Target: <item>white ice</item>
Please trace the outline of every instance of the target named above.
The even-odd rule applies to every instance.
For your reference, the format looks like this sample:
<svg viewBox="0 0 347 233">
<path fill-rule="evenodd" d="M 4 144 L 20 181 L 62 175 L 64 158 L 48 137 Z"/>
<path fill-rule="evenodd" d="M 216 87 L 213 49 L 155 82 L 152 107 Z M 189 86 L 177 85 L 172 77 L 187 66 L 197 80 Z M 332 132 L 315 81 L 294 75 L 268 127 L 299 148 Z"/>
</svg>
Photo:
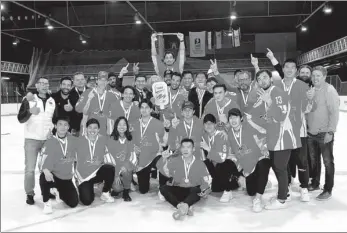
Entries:
<svg viewBox="0 0 347 233">
<path fill-rule="evenodd" d="M 91 207 L 85 207 L 80 205 L 74 209 L 69 209 L 63 204 L 53 202 L 54 210 L 53 215 L 43 215 L 42 210 L 43 205 L 38 182 L 36 181 L 35 194 L 36 205 L 30 207 L 25 203 L 24 182 L 24 172 L 23 126 L 17 122 L 16 116 L 1 116 L 1 231 L 129 231 L 347 231 L 347 197 L 347 158 L 345 149 L 347 130 L 347 113 L 341 113 L 334 148 L 335 164 L 336 168 L 335 185 L 332 199 L 325 202 L 319 202 L 314 199 L 319 192 L 310 193 L 311 202 L 303 203 L 299 201 L 298 185 L 296 180 L 294 197 L 288 209 L 255 213 L 251 212 L 251 198 L 240 191 L 234 193 L 234 198 L 229 204 L 223 204 L 218 201 L 220 194 L 214 194 L 203 200 L 195 207 L 195 216 L 186 218 L 183 222 L 174 221 L 172 217 L 173 209 L 169 204 L 160 202 L 157 196 L 157 182 L 153 181 L 152 190 L 149 194 L 143 195 L 132 192 L 133 202 L 127 203 L 118 198 L 115 203 L 109 204 L 102 203 L 98 196 Z M 273 188 L 267 191 L 263 198 L 267 201 L 277 190 L 276 180 L 271 176 Z M 324 173 L 320 179 L 324 185 Z"/>
</svg>

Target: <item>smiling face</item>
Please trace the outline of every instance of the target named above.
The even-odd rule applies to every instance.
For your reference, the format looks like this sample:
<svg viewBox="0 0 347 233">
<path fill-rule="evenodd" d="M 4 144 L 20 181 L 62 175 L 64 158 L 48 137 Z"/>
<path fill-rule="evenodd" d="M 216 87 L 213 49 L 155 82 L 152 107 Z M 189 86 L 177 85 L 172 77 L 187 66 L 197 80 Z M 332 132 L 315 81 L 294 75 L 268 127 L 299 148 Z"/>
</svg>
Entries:
<svg viewBox="0 0 347 233">
<path fill-rule="evenodd" d="M 197 87 L 201 88 L 199 89 L 204 89 L 206 86 L 206 82 L 207 80 L 205 75 L 201 73 L 200 73 L 196 76 L 195 80 Z"/>
<path fill-rule="evenodd" d="M 103 78 L 99 78 L 97 81 L 97 85 L 101 90 L 105 90 L 106 88 L 106 86 L 108 82 L 107 78 L 101 77 Z"/>
<path fill-rule="evenodd" d="M 286 62 L 283 68 L 283 72 L 285 77 L 290 78 L 294 78 L 296 75 L 297 70 L 296 65 L 294 62 Z"/>
<path fill-rule="evenodd" d="M 299 78 L 303 81 L 305 82 L 306 81 L 311 79 L 311 72 L 309 68 L 305 67 L 303 68 L 301 68 L 299 74 Z"/>
<path fill-rule="evenodd" d="M 257 84 L 258 82 L 259 87 L 265 90 L 266 90 L 271 86 L 272 80 L 270 76 L 265 72 L 262 72 L 257 79 Z"/>
<path fill-rule="evenodd" d="M 61 91 L 64 95 L 68 95 L 71 90 L 72 86 L 72 82 L 69 80 L 63 80 L 61 84 L 60 85 L 60 89 Z"/>
<path fill-rule="evenodd" d="M 55 126 L 55 127 L 57 131 L 57 135 L 60 137 L 65 137 L 69 129 L 69 127 L 70 127 L 68 122 L 64 120 L 58 120 L 58 121 Z"/>
<path fill-rule="evenodd" d="M 326 76 L 319 70 L 314 70 L 312 73 L 312 82 L 314 86 L 318 88 L 322 86 L 325 82 Z"/>
<path fill-rule="evenodd" d="M 142 117 L 146 117 L 150 116 L 150 115 L 152 111 L 152 110 L 148 104 L 146 103 L 142 103 L 140 109 L 141 115 Z"/>
<path fill-rule="evenodd" d="M 146 85 L 146 79 L 147 78 L 143 77 L 140 76 L 136 78 L 135 85 L 138 89 L 143 90 Z"/>
<path fill-rule="evenodd" d="M 232 127 L 232 128 L 236 128 L 240 126 L 241 122 L 241 120 L 240 116 L 236 116 L 232 115 L 229 117 L 229 122 Z"/>
<path fill-rule="evenodd" d="M 171 53 L 166 53 L 164 59 L 164 63 L 169 66 L 172 66 L 175 61 L 174 55 Z"/>
<path fill-rule="evenodd" d="M 83 74 L 76 74 L 78 75 L 74 75 L 73 83 L 75 87 L 76 86 L 78 88 L 83 88 L 85 86 L 86 82 L 85 78 Z"/>
<path fill-rule="evenodd" d="M 174 75 L 172 78 L 171 83 L 171 89 L 173 90 L 177 90 L 179 88 L 181 81 L 181 77 L 179 76 Z"/>
<path fill-rule="evenodd" d="M 225 95 L 225 91 L 223 87 L 215 87 L 213 91 L 214 97 L 217 101 L 222 101 L 224 99 Z"/>
<path fill-rule="evenodd" d="M 91 124 L 87 127 L 87 133 L 89 137 L 93 137 L 93 138 L 97 136 L 100 130 L 97 124 L 93 123 Z"/>
<path fill-rule="evenodd" d="M 123 101 L 127 103 L 131 103 L 132 102 L 134 97 L 134 93 L 132 89 L 130 88 L 125 88 L 122 95 L 123 97 Z"/>
<path fill-rule="evenodd" d="M 194 114 L 194 110 L 190 108 L 185 108 L 182 110 L 182 114 L 185 119 L 192 119 Z"/>
<path fill-rule="evenodd" d="M 244 73 L 238 73 L 237 77 L 237 81 L 240 89 L 244 91 L 248 91 L 250 87 L 252 81 L 250 76 L 248 75 L 250 74 Z"/>
<path fill-rule="evenodd" d="M 164 77 L 164 82 L 168 85 L 166 86 L 170 86 L 172 82 L 172 75 L 170 74 L 166 74 Z"/>
<path fill-rule="evenodd" d="M 206 132 L 210 134 L 214 132 L 215 130 L 215 126 L 216 126 L 213 122 L 207 121 L 208 122 L 204 123 L 204 128 Z"/>
<path fill-rule="evenodd" d="M 125 120 L 123 119 L 121 119 L 118 124 L 117 127 L 117 131 L 118 131 L 120 135 L 124 135 L 124 134 L 127 130 L 127 125 Z"/>
<path fill-rule="evenodd" d="M 116 88 L 116 77 L 114 76 L 110 76 L 112 77 L 109 77 L 108 83 L 111 88 Z"/>
<path fill-rule="evenodd" d="M 210 81 L 206 83 L 206 87 L 207 91 L 213 94 L 213 88 L 217 83 L 216 82 L 212 80 L 213 81 Z"/>
<path fill-rule="evenodd" d="M 195 150 L 195 149 L 192 143 L 190 142 L 183 142 L 181 145 L 181 150 L 182 156 L 186 158 L 187 157 L 188 157 L 192 156 Z"/>
</svg>

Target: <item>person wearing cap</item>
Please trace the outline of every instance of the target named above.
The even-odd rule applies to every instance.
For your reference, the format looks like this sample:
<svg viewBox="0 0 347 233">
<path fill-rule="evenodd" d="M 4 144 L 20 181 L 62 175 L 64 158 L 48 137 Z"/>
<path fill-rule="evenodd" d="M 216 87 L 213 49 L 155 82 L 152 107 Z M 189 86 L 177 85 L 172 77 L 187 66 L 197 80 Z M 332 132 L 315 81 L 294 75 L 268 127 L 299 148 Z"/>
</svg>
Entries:
<svg viewBox="0 0 347 233">
<path fill-rule="evenodd" d="M 269 171 L 271 164 L 269 158 L 269 154 L 266 143 L 266 133 L 261 133 L 256 130 L 244 119 L 240 109 L 234 108 L 229 110 L 228 115 L 228 119 L 232 129 L 228 133 L 228 138 L 231 150 L 230 155 L 231 159 L 237 164 L 238 169 L 246 179 L 246 188 L 248 195 L 254 197 L 253 202 L 253 212 L 261 212 L 263 208 L 262 196 L 264 193 L 268 180 Z"/>
<path fill-rule="evenodd" d="M 173 214 L 173 218 L 176 220 L 183 220 L 185 216 L 193 216 L 193 206 L 200 201 L 201 197 L 206 197 L 210 191 L 211 181 L 211 177 L 203 161 L 200 160 L 196 155 L 195 146 L 194 147 L 195 142 L 191 139 L 187 138 L 183 138 L 179 143 L 182 156 L 173 158 L 171 162 L 167 164 L 164 170 L 167 177 L 171 177 L 172 181 L 160 187 L 160 192 L 171 205 L 177 209 Z"/>
<path fill-rule="evenodd" d="M 76 138 L 67 134 L 70 127 L 69 123 L 70 121 L 68 117 L 69 116 L 61 115 L 57 117 L 55 125 L 56 135 L 47 140 L 42 148 L 38 167 L 39 166 L 41 173 L 39 180 L 43 201 L 44 207 L 43 211 L 45 214 L 49 214 L 53 212 L 52 208 L 52 204 L 50 200 L 50 190 L 54 188 L 58 192 L 60 200 L 70 207 L 73 208 L 77 206 L 79 201 L 77 191 L 73 183 L 73 172 L 72 168 L 76 159 L 76 144 L 77 138 Z"/>
<path fill-rule="evenodd" d="M 95 118 L 99 121 L 100 125 L 100 134 L 105 135 L 107 134 L 107 118 L 111 104 L 117 101 L 117 97 L 110 92 L 106 91 L 106 87 L 108 80 L 108 74 L 104 71 L 100 71 L 98 75 L 97 87 L 92 89 L 87 89 L 82 95 L 77 103 L 75 108 L 77 112 L 82 113 L 87 116 L 86 119 Z M 82 126 L 85 127 L 85 125 Z"/>
<path fill-rule="evenodd" d="M 257 92 L 263 102 L 265 102 L 265 107 L 264 118 L 267 122 L 265 126 L 266 131 L 267 145 L 270 156 L 271 164 L 276 176 L 278 183 L 278 193 L 277 198 L 273 198 L 265 208 L 269 210 L 287 208 L 288 186 L 288 173 L 287 169 L 291 151 L 294 146 L 293 127 L 289 117 L 288 118 L 289 106 L 288 95 L 280 88 L 272 84 L 272 73 L 267 70 L 259 70 L 256 75 L 256 79 L 260 88 Z"/>
<path fill-rule="evenodd" d="M 90 76 L 87 80 L 87 87 L 91 89 L 96 87 L 97 85 L 97 78 L 93 76 Z"/>
<path fill-rule="evenodd" d="M 182 117 L 181 119 L 175 118 L 172 119 L 172 129 L 170 129 L 169 138 L 169 144 L 170 148 L 174 151 L 179 149 L 180 141 L 184 138 L 188 138 L 194 140 L 195 150 L 195 157 L 201 160 L 205 160 L 205 156 L 203 152 L 200 148 L 200 144 L 203 131 L 203 124 L 201 120 L 194 115 L 194 111 L 195 107 L 193 103 L 189 101 L 183 101 L 181 108 L 181 113 Z"/>
<path fill-rule="evenodd" d="M 214 97 L 206 104 L 204 113 L 207 114 L 211 114 L 215 116 L 218 121 L 218 125 L 217 126 L 219 130 L 228 130 L 230 125 L 227 118 L 227 114 L 230 109 L 235 108 L 239 108 L 238 104 L 233 100 L 228 97 L 226 97 L 226 86 L 223 84 L 218 84 L 213 87 Z"/>
<path fill-rule="evenodd" d="M 115 199 L 109 194 L 115 177 L 115 166 L 108 164 L 104 164 L 105 159 L 107 152 L 106 146 L 107 144 L 107 137 L 100 135 L 100 125 L 98 120 L 94 118 L 90 118 L 86 124 L 86 132 L 85 136 L 79 136 L 76 146 L 77 150 L 76 154 L 77 160 L 76 172 L 75 173 L 79 195 L 79 198 L 82 204 L 88 206 L 92 204 L 95 198 L 94 185 L 100 183 L 104 183 L 100 199 L 111 204 Z"/>
<path fill-rule="evenodd" d="M 219 202 L 228 203 L 232 198 L 232 190 L 238 189 L 238 184 L 237 182 L 239 174 L 238 169 L 236 165 L 233 161 L 229 159 L 229 143 L 227 139 L 223 137 L 223 135 L 219 133 L 216 127 L 217 121 L 214 115 L 210 114 L 205 115 L 203 120 L 204 126 L 204 131 L 200 145 L 204 152 L 207 158 L 204 162 L 208 170 L 212 177 L 212 192 L 223 192 Z"/>
</svg>

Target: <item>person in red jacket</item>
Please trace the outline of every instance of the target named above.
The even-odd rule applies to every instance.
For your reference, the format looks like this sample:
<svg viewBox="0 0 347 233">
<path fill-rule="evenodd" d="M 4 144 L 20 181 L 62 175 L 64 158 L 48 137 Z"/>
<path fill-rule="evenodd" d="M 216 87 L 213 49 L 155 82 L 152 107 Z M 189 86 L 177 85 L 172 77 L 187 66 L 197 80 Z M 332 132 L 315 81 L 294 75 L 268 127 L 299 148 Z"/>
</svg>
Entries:
<svg viewBox="0 0 347 233">
<path fill-rule="evenodd" d="M 104 183 L 102 194 L 100 198 L 107 203 L 114 202 L 114 198 L 110 196 L 110 192 L 115 176 L 115 167 L 108 164 L 104 164 L 106 149 L 107 138 L 99 134 L 100 128 L 100 124 L 98 120 L 93 117 L 86 122 L 86 136 L 82 136 L 78 138 L 77 147 L 77 161 L 76 176 L 78 183 L 79 196 L 82 204 L 89 205 L 93 202 L 95 197 L 94 188 L 94 184 Z"/>
<path fill-rule="evenodd" d="M 40 181 L 40 186 L 43 199 L 44 207 L 43 213 L 48 214 L 53 213 L 50 197 L 50 191 L 53 187 L 58 191 L 60 199 L 66 203 L 69 207 L 73 208 L 78 205 L 78 194 L 72 180 L 73 176 L 73 164 L 76 159 L 76 138 L 67 134 L 70 127 L 70 119 L 66 116 L 58 116 L 55 126 L 56 131 L 56 135 L 46 141 L 41 151 L 39 167 L 42 172 L 39 179 Z"/>
<path fill-rule="evenodd" d="M 133 171 L 135 167 L 136 159 L 135 146 L 132 140 L 132 135 L 129 129 L 129 124 L 125 116 L 120 116 L 115 122 L 113 131 L 107 142 L 107 150 L 108 152 L 105 157 L 105 164 L 112 164 L 115 168 L 115 177 L 114 182 L 112 187 L 113 191 L 111 193 L 112 196 L 118 196 L 119 193 L 123 191 L 123 199 L 127 202 L 132 200 L 129 194 Z"/>
<path fill-rule="evenodd" d="M 177 211 L 173 213 L 173 217 L 176 221 L 182 219 L 184 216 L 193 214 L 192 210 L 192 206 L 199 201 L 202 196 L 206 196 L 210 189 L 211 181 L 211 177 L 203 161 L 197 159 L 194 155 L 195 150 L 193 139 L 186 138 L 181 141 L 181 150 L 182 156 L 174 158 L 172 162 L 169 163 L 165 169 L 166 176 L 173 178 L 172 183 L 160 187 L 160 192 L 171 205 L 178 209 Z"/>
</svg>

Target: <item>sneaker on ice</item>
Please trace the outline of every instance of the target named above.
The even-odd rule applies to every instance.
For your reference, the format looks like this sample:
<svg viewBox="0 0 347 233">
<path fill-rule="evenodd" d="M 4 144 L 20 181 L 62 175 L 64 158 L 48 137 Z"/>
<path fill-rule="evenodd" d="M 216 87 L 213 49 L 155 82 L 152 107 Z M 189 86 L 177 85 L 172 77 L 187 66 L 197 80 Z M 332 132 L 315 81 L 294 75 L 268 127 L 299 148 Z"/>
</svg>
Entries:
<svg viewBox="0 0 347 233">
<path fill-rule="evenodd" d="M 193 216 L 194 215 L 193 206 L 190 206 L 187 213 L 188 216 Z"/>
<path fill-rule="evenodd" d="M 331 199 L 332 195 L 331 192 L 325 191 L 325 190 L 315 198 L 320 201 L 325 201 Z"/>
<path fill-rule="evenodd" d="M 262 211 L 263 209 L 262 202 L 260 198 L 254 198 L 253 201 L 253 206 L 252 208 L 254 212 L 258 213 Z"/>
<path fill-rule="evenodd" d="M 282 209 L 287 208 L 288 204 L 287 206 L 287 202 L 282 203 L 276 198 L 274 199 L 272 199 L 269 204 L 265 205 L 265 209 L 270 210 Z"/>
<path fill-rule="evenodd" d="M 55 196 L 56 203 L 57 202 L 59 203 L 63 201 L 60 199 L 60 196 L 58 190 L 56 188 L 52 188 L 50 191 L 51 194 Z"/>
<path fill-rule="evenodd" d="M 220 199 L 220 202 L 225 203 L 229 202 L 232 198 L 232 191 L 224 191 L 223 194 Z"/>
<path fill-rule="evenodd" d="M 301 195 L 300 200 L 303 202 L 308 202 L 310 201 L 310 197 L 308 191 L 308 189 L 306 188 L 302 188 L 301 191 Z"/>
<path fill-rule="evenodd" d="M 102 200 L 108 203 L 112 203 L 115 202 L 115 199 L 111 196 L 109 192 L 104 192 L 101 194 L 101 198 L 100 196 L 101 200 Z"/>
<path fill-rule="evenodd" d="M 165 201 L 165 197 L 162 195 L 160 191 L 158 191 L 158 196 L 160 201 Z"/>
<path fill-rule="evenodd" d="M 130 190 L 134 192 L 135 190 L 136 192 L 136 187 L 132 182 L 130 185 Z"/>
<path fill-rule="evenodd" d="M 173 218 L 176 220 L 182 220 L 185 215 L 187 215 L 189 208 L 188 204 L 184 203 L 179 203 L 177 207 L 177 212 L 176 210 L 173 214 Z"/>
<path fill-rule="evenodd" d="M 48 200 L 48 201 L 44 203 L 44 207 L 43 212 L 45 214 L 49 214 L 53 213 L 52 205 L 50 200 Z"/>
</svg>

